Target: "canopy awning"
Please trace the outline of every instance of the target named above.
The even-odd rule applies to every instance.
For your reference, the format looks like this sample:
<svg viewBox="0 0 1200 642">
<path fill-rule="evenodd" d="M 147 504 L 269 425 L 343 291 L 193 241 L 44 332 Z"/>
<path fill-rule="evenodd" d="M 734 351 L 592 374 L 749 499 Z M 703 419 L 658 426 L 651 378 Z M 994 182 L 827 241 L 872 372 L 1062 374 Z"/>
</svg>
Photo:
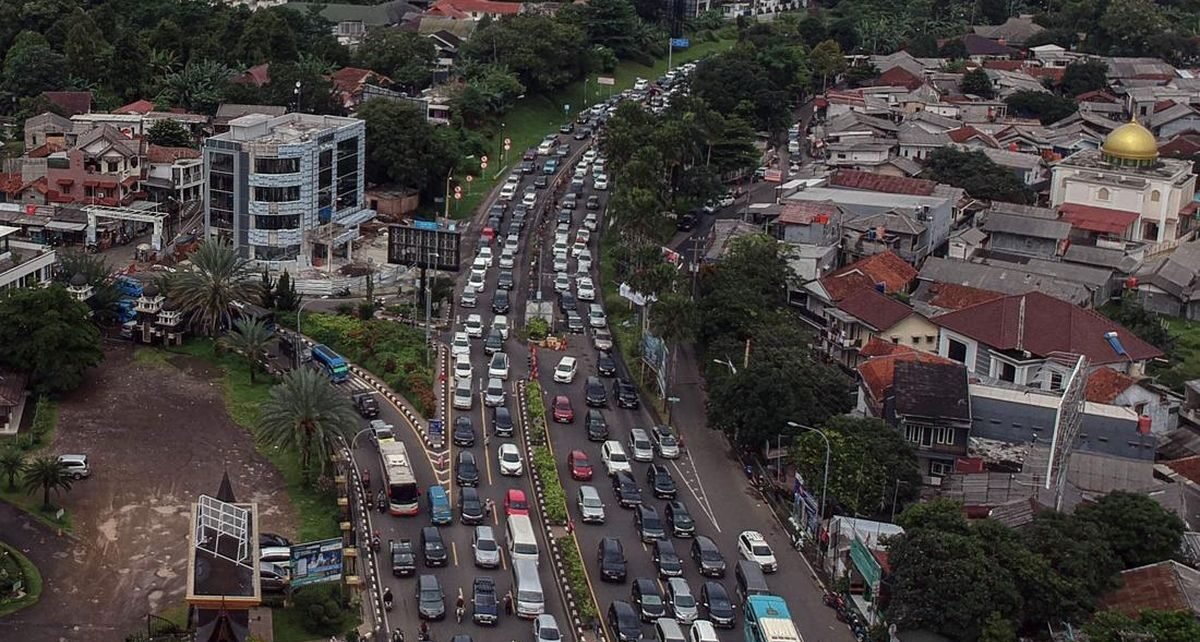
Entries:
<svg viewBox="0 0 1200 642">
<path fill-rule="evenodd" d="M 87 223 L 77 222 L 57 221 L 53 220 L 48 222 L 45 226 L 46 229 L 77 232 L 84 231 L 87 227 Z"/>
</svg>

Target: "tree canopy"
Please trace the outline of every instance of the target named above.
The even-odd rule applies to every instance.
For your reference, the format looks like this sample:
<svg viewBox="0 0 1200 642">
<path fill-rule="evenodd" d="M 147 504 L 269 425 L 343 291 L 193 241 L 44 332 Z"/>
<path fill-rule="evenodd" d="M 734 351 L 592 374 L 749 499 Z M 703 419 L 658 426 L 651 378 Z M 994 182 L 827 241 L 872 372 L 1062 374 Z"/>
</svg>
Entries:
<svg viewBox="0 0 1200 642">
<path fill-rule="evenodd" d="M 831 444 L 828 497 L 835 499 L 846 514 L 887 516 L 894 498 L 900 503 L 915 496 L 921 482 L 917 461 L 911 447 L 898 431 L 878 419 L 834 416 L 819 427 Z M 824 476 L 825 443 L 818 434 L 806 430 L 797 436 L 791 451 L 792 458 L 810 488 L 818 488 Z"/>
<path fill-rule="evenodd" d="M 427 197 L 444 191 L 443 183 L 451 172 L 456 169 L 463 152 L 455 132 L 448 128 L 435 126 L 427 121 L 423 113 L 411 104 L 381 100 L 367 102 L 360 110 L 358 115 L 366 122 L 366 138 L 368 178 L 373 182 L 392 182 L 419 190 Z"/>
<path fill-rule="evenodd" d="M 1005 98 L 1005 102 L 1015 115 L 1028 118 L 1038 118 L 1041 123 L 1045 125 L 1051 124 L 1071 115 L 1077 110 L 1077 104 L 1072 98 L 1047 92 L 1031 90 L 1019 90 Z"/>
<path fill-rule="evenodd" d="M 45 288 L 13 288 L 0 293 L 0 344 L 6 347 L 0 351 L 0 365 L 30 374 L 32 387 L 36 392 L 52 394 L 73 390 L 82 383 L 85 373 L 101 362 L 100 334 L 89 318 L 89 307 L 79 302 L 60 285 Z"/>
<path fill-rule="evenodd" d="M 1025 204 L 1033 203 L 1035 195 L 1011 170 L 1000 166 L 991 160 L 982 151 L 964 150 L 952 147 L 943 147 L 935 150 L 930 154 L 926 162 L 926 178 L 964 189 L 971 197 L 987 200 L 994 200 Z"/>
</svg>

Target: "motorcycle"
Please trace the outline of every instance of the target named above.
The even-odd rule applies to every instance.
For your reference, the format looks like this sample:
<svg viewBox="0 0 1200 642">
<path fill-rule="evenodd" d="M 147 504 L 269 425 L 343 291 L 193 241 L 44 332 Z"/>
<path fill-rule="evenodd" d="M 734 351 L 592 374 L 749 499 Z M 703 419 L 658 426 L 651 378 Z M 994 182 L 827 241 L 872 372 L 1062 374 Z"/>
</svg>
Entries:
<svg viewBox="0 0 1200 642">
<path fill-rule="evenodd" d="M 378 511 L 382 513 L 386 512 L 387 508 L 387 501 L 382 489 L 377 496 L 376 502 Z"/>
<path fill-rule="evenodd" d="M 393 602 L 393 597 L 391 591 L 387 590 L 383 596 L 383 599 L 385 610 L 389 612 L 392 610 Z"/>
<path fill-rule="evenodd" d="M 381 549 L 381 540 L 379 532 L 375 532 L 372 537 L 371 542 L 371 548 L 374 553 L 379 553 Z"/>
</svg>

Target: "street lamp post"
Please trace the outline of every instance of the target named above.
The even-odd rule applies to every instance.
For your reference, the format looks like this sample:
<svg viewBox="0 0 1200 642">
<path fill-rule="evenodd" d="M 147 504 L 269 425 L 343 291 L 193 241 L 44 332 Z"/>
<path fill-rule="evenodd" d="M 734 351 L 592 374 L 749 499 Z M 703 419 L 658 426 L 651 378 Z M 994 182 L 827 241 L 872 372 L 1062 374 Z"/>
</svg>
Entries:
<svg viewBox="0 0 1200 642">
<path fill-rule="evenodd" d="M 297 336 L 297 345 L 293 345 L 294 356 L 293 354 L 294 367 L 299 369 L 300 363 L 300 354 L 301 348 L 299 344 L 301 340 L 298 338 L 302 335 L 301 328 L 301 315 L 303 310 L 306 305 L 315 301 L 317 299 L 309 299 L 300 303 L 297 312 L 296 332 Z"/>
<path fill-rule="evenodd" d="M 818 510 L 818 514 L 819 522 L 823 522 L 826 502 L 828 478 L 831 450 L 831 445 L 826 435 L 819 429 L 804 425 L 791 421 L 786 421 L 787 425 L 791 427 L 811 431 L 819 435 L 824 440 L 826 448 L 821 498 L 821 504 Z"/>
<path fill-rule="evenodd" d="M 726 356 L 724 360 L 716 358 L 713 358 L 713 362 L 717 364 L 724 365 L 729 368 L 731 375 L 736 376 L 738 371 L 736 367 L 730 359 Z M 733 445 L 735 454 L 739 452 L 739 439 L 740 426 L 735 425 L 735 430 L 733 438 Z"/>
</svg>

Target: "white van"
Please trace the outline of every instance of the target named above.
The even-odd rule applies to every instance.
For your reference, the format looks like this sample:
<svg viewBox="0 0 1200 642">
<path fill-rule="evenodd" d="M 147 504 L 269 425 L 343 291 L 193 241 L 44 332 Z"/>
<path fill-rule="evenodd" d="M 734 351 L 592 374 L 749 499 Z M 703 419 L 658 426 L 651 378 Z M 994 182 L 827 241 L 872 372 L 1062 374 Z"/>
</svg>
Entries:
<svg viewBox="0 0 1200 642">
<path fill-rule="evenodd" d="M 655 642 L 688 642 L 679 624 L 676 620 L 664 617 L 656 619 L 654 624 L 655 638 Z"/>
<path fill-rule="evenodd" d="M 515 611 L 518 617 L 533 619 L 543 614 L 545 610 L 544 595 L 536 562 L 526 559 L 513 559 L 512 564 L 515 592 Z"/>
<path fill-rule="evenodd" d="M 474 398 L 471 379 L 460 379 L 455 381 L 455 387 L 453 397 L 453 407 L 458 410 L 470 411 L 473 407 L 473 402 Z"/>
<path fill-rule="evenodd" d="M 539 548 L 529 516 L 525 515 L 512 515 L 507 518 L 506 529 L 506 537 L 510 558 L 515 561 L 521 559 L 530 560 L 536 565 L 539 560 Z"/>
</svg>

